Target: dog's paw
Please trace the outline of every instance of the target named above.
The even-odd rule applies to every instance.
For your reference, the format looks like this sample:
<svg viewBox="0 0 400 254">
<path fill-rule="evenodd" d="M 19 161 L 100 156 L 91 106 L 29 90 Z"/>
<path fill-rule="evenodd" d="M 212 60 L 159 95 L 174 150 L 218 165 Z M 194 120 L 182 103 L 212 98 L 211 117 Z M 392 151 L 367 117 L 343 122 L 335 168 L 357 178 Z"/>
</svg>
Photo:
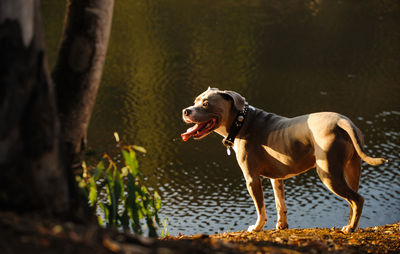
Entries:
<svg viewBox="0 0 400 254">
<path fill-rule="evenodd" d="M 276 227 L 276 229 L 280 230 L 284 229 L 288 229 L 289 227 L 288 228 L 288 223 L 286 222 L 277 222 Z"/>
<path fill-rule="evenodd" d="M 248 227 L 247 231 L 250 232 L 257 231 L 255 232 L 260 231 L 255 229 L 257 229 L 256 226 L 257 225 L 252 225 Z"/>
<path fill-rule="evenodd" d="M 262 226 L 255 225 L 251 225 L 251 227 L 250 225 L 247 231 L 250 232 L 258 232 L 262 230 Z"/>
<path fill-rule="evenodd" d="M 344 233 L 348 233 L 355 232 L 355 228 L 354 228 L 349 225 L 347 225 L 343 227 L 342 230 Z"/>
</svg>

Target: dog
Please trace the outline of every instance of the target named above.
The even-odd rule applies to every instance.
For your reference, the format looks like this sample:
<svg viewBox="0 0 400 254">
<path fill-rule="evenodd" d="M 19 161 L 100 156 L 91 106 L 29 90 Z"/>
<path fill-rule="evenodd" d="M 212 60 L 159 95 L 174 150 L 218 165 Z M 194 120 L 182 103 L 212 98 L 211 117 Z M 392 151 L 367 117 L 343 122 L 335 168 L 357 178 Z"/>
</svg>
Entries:
<svg viewBox="0 0 400 254">
<path fill-rule="evenodd" d="M 363 150 L 364 141 L 361 131 L 353 124 L 349 118 L 334 112 L 321 112 L 290 118 L 279 116 L 248 105 L 244 97 L 233 91 L 222 91 L 216 88 L 209 88 L 195 99 L 194 105 L 183 109 L 182 114 L 184 122 L 195 125 L 180 135 L 185 142 L 191 137 L 198 139 L 203 138 L 212 132 L 216 132 L 224 137 L 223 142 L 229 154 L 231 147 L 235 152 L 237 161 L 243 173 L 248 191 L 254 202 L 258 217 L 254 225 L 249 226 L 248 231 L 261 231 L 267 220 L 261 181 L 261 176 L 271 179 L 277 211 L 277 220 L 276 229 L 288 229 L 287 213 L 284 190 L 284 180 L 307 171 L 312 168 L 316 168 L 318 175 L 327 188 L 350 204 L 350 211 L 348 224 L 341 229 L 345 232 L 353 232 L 357 229 L 362 212 L 364 199 L 358 192 L 361 169 L 361 159 L 371 165 L 379 165 L 388 161 L 383 158 L 373 158 L 366 155 Z"/>
</svg>

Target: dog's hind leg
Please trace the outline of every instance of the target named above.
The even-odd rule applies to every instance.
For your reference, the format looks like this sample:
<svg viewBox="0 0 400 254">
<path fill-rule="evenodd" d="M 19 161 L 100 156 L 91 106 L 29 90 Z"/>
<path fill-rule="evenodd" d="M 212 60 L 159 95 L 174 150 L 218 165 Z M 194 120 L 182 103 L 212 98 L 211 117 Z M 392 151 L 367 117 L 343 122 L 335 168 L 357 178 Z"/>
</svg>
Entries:
<svg viewBox="0 0 400 254">
<path fill-rule="evenodd" d="M 287 211 L 285 203 L 284 183 L 283 180 L 273 179 L 271 179 L 271 183 L 273 188 L 274 193 L 277 212 L 277 220 L 276 229 L 286 229 L 288 228 L 287 215 Z"/>
<path fill-rule="evenodd" d="M 364 202 L 364 198 L 347 185 L 347 184 L 343 176 L 342 180 L 338 180 L 338 178 L 331 175 L 324 170 L 317 166 L 317 171 L 319 176 L 324 184 L 333 192 L 347 201 L 350 205 L 350 212 L 348 225 L 344 226 L 342 230 L 346 232 L 354 232 L 358 226 L 359 221 L 361 217 Z"/>
<path fill-rule="evenodd" d="M 358 155 L 358 154 L 354 153 L 351 159 L 346 163 L 344 171 L 344 175 L 347 183 L 356 193 L 358 191 L 361 174 L 361 159 Z M 348 224 L 350 224 L 353 213 L 352 207 L 350 205 L 350 212 Z"/>
<path fill-rule="evenodd" d="M 344 143 L 345 142 L 334 142 L 327 152 L 321 150 L 316 153 L 317 165 L 317 173 L 322 181 L 332 192 L 346 200 L 350 205 L 350 209 L 351 213 L 349 219 L 349 223 L 342 230 L 346 232 L 351 232 L 355 231 L 358 225 L 362 212 L 364 202 L 364 198 L 355 191 L 358 187 L 358 182 L 356 185 L 356 178 L 351 178 L 349 173 L 345 177 L 345 169 L 348 158 L 348 150 Z M 353 180 L 346 181 L 346 177 Z"/>
</svg>

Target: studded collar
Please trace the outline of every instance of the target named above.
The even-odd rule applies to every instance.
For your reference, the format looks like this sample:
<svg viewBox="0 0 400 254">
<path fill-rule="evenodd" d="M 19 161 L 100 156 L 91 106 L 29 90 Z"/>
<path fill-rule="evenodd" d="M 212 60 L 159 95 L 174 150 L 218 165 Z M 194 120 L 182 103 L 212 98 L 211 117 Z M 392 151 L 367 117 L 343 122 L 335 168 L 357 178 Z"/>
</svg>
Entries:
<svg viewBox="0 0 400 254">
<path fill-rule="evenodd" d="M 232 148 L 234 144 L 234 141 L 237 135 L 241 129 L 244 123 L 250 106 L 246 102 L 243 110 L 238 112 L 234 121 L 229 130 L 228 136 L 222 140 L 222 143 L 226 146 L 228 155 L 230 155 L 230 148 Z"/>
</svg>

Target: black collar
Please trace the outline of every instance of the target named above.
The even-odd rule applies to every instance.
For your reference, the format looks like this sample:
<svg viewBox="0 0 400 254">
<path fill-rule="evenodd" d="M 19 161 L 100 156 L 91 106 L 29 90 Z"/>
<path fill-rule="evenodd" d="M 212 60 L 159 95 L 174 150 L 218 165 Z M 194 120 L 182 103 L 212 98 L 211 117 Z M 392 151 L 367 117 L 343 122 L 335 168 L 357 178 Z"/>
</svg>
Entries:
<svg viewBox="0 0 400 254">
<path fill-rule="evenodd" d="M 249 107 L 248 103 L 245 103 L 245 105 L 243 111 L 239 111 L 237 115 L 236 116 L 234 123 L 231 126 L 229 130 L 229 133 L 227 137 L 223 139 L 222 143 L 226 146 L 228 150 L 228 154 L 230 154 L 229 150 L 232 146 L 233 148 L 235 138 L 241 129 L 243 125 L 247 115 Z"/>
</svg>

